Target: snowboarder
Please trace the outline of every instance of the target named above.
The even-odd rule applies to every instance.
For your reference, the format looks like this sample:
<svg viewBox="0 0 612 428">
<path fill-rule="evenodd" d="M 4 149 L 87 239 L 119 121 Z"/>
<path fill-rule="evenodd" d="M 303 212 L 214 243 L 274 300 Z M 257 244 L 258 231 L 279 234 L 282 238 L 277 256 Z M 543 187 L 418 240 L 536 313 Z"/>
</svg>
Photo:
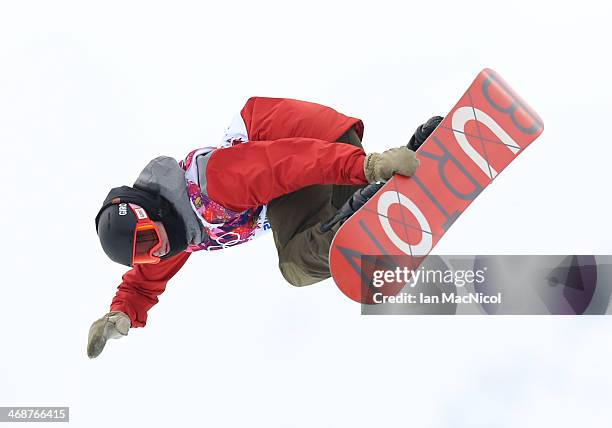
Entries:
<svg viewBox="0 0 612 428">
<path fill-rule="evenodd" d="M 93 323 L 89 332 L 87 354 L 93 359 L 101 353 L 108 339 L 127 335 L 129 328 L 142 327 L 146 324 L 148 310 L 156 304 L 167 283 L 180 269 L 194 251 L 222 249 L 248 241 L 271 230 L 278 254 L 280 272 L 293 286 L 304 286 L 329 278 L 328 252 L 333 236 L 343 222 L 369 199 L 394 173 L 411 176 L 420 163 L 414 153 L 442 119 L 436 116 L 417 129 L 407 146 L 393 148 L 381 153 L 366 154 L 362 148 L 363 122 L 319 104 L 289 99 L 255 97 L 249 99 L 227 129 L 220 145 L 193 150 L 181 163 L 170 157 L 157 157 L 146 166 L 132 187 L 124 186 L 112 189 L 96 217 L 96 229 L 104 251 L 114 261 L 132 268 L 123 276 L 108 313 Z"/>
</svg>

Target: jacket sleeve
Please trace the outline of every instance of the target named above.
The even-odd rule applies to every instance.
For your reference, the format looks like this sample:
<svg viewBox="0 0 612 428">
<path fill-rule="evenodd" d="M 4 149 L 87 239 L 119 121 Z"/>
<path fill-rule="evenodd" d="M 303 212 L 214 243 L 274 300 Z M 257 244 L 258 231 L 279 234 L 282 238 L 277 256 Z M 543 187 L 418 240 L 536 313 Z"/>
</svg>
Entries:
<svg viewBox="0 0 612 428">
<path fill-rule="evenodd" d="M 322 184 L 350 185 L 367 184 L 363 167 L 365 156 L 363 149 L 347 144 L 310 138 L 293 137 L 269 141 L 253 141 L 214 151 L 206 163 L 206 192 L 211 199 L 223 206 L 234 211 L 240 211 L 266 204 L 273 199 L 311 185 Z"/>
<path fill-rule="evenodd" d="M 146 323 L 148 310 L 158 302 L 158 296 L 164 292 L 167 283 L 181 268 L 189 257 L 191 253 L 187 252 L 183 252 L 170 258 L 162 260 L 157 264 L 153 264 L 137 265 L 123 275 L 121 283 L 111 304 L 111 311 L 121 311 L 127 314 L 131 321 L 131 327 L 144 327 Z"/>
</svg>

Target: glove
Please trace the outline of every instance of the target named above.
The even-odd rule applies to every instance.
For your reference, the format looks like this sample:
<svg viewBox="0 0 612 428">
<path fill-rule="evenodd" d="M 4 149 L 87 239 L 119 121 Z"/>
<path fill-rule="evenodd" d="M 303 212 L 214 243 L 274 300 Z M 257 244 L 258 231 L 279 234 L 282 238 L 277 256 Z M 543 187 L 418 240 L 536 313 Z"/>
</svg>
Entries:
<svg viewBox="0 0 612 428">
<path fill-rule="evenodd" d="M 420 163 L 414 152 L 406 147 L 399 147 L 386 150 L 382 153 L 374 153 L 367 155 L 364 164 L 365 177 L 369 183 L 373 183 L 381 181 L 388 181 L 395 173 L 406 176 L 410 176 L 414 174 Z"/>
<path fill-rule="evenodd" d="M 87 354 L 89 358 L 95 358 L 101 353 L 105 346 L 107 340 L 113 338 L 120 338 L 127 335 L 128 331 L 131 326 L 131 322 L 129 318 L 125 313 L 118 311 L 113 311 L 105 315 L 101 318 L 95 321 L 91 326 L 89 332 L 87 350 Z"/>
<path fill-rule="evenodd" d="M 440 116 L 435 116 L 430 118 L 427 122 L 423 124 L 418 127 L 407 145 L 408 148 L 416 152 L 424 142 L 444 119 Z"/>
<path fill-rule="evenodd" d="M 383 183 L 373 183 L 375 184 L 370 184 L 356 191 L 352 196 L 336 213 L 333 217 L 321 225 L 321 230 L 326 233 L 337 225 L 342 223 L 360 208 L 385 184 Z"/>
</svg>

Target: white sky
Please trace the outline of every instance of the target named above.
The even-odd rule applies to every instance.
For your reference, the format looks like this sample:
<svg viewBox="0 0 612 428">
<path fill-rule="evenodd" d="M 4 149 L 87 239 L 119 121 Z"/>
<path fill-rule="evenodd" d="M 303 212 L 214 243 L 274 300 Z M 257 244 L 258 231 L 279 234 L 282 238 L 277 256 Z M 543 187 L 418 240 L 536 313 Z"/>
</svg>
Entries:
<svg viewBox="0 0 612 428">
<path fill-rule="evenodd" d="M 416 126 L 433 114 L 446 114 L 482 67 L 495 68 L 544 119 L 546 131 L 457 221 L 435 250 L 441 254 L 611 254 L 609 170 L 612 153 L 607 127 L 612 111 L 609 2 L 470 2 L 312 1 L 296 3 L 279 1 L 189 2 L 0 2 L 0 133 L 2 200 L 0 259 L 3 273 L 0 306 L 0 405 L 70 405 L 72 427 L 144 426 L 387 427 L 478 427 L 602 426 L 609 403 L 612 319 L 605 317 L 360 317 L 358 305 L 346 299 L 330 280 L 301 290 L 288 286 L 276 268 L 276 254 L 271 236 L 223 252 L 195 254 L 171 284 L 143 329 L 132 330 L 127 338 L 110 343 L 99 359 L 90 361 L 84 352 L 90 323 L 105 313 L 124 268 L 105 259 L 95 234 L 94 217 L 109 187 L 131 183 L 148 160 L 162 154 L 181 158 L 192 149 L 216 143 L 232 117 L 252 95 L 298 98 L 326 104 L 365 121 L 365 147 L 372 152 L 405 143 Z"/>
</svg>

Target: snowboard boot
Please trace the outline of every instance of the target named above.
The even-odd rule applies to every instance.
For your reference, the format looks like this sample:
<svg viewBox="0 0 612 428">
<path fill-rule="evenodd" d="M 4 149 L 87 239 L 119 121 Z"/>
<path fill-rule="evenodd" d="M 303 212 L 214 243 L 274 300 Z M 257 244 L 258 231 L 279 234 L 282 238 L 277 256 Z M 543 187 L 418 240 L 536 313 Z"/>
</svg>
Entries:
<svg viewBox="0 0 612 428">
<path fill-rule="evenodd" d="M 444 118 L 440 116 L 432 116 L 427 122 L 423 124 L 418 127 L 407 145 L 409 149 L 415 152 L 419 149 L 424 142 L 431 134 L 437 127 Z"/>
<path fill-rule="evenodd" d="M 320 229 L 324 232 L 327 232 L 336 226 L 341 224 L 353 214 L 367 202 L 385 183 L 372 183 L 356 191 L 350 199 L 337 211 L 333 217 L 322 224 Z"/>
<path fill-rule="evenodd" d="M 334 228 L 336 232 L 340 225 L 366 203 L 385 183 L 372 183 L 356 191 L 351 197 L 336 213 L 333 217 L 321 225 L 321 229 L 324 233 Z M 434 116 L 418 127 L 406 146 L 415 153 L 442 121 L 444 117 L 438 116 Z"/>
</svg>

